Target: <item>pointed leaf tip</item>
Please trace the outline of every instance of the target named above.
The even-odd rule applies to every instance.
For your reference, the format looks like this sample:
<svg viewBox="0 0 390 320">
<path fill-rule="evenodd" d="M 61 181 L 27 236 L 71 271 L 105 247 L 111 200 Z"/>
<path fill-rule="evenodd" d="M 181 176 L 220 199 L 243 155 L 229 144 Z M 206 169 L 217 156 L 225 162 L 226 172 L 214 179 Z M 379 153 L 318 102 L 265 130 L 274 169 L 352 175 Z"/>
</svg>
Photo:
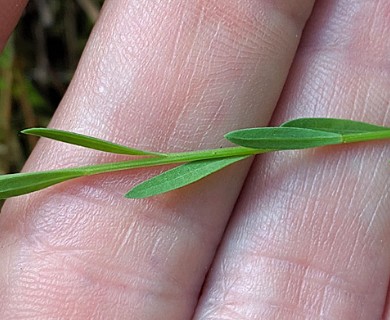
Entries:
<svg viewBox="0 0 390 320">
<path fill-rule="evenodd" d="M 190 162 L 179 166 L 164 172 L 154 177 L 139 184 L 129 191 L 125 196 L 127 198 L 131 198 L 135 199 L 140 198 L 144 198 L 160 194 L 180 188 L 195 182 L 223 168 L 248 157 L 249 156 L 240 156 L 236 157 L 231 157 L 219 159 L 202 160 Z"/>
<path fill-rule="evenodd" d="M 132 148 L 89 136 L 62 130 L 46 128 L 31 128 L 24 130 L 20 132 L 24 134 L 28 134 L 51 139 L 96 150 L 118 154 L 133 155 L 148 155 L 163 156 L 163 154 L 155 152 L 146 151 Z"/>
</svg>

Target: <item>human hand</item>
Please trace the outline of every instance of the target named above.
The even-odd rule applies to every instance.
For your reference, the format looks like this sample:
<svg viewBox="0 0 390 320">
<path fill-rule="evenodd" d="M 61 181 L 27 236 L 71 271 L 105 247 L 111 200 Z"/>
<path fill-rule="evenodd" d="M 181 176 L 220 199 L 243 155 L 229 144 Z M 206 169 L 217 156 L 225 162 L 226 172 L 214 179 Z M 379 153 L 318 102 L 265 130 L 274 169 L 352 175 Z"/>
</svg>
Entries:
<svg viewBox="0 0 390 320">
<path fill-rule="evenodd" d="M 124 200 L 123 195 L 131 186 L 163 169 L 150 169 L 109 174 L 72 181 L 29 195 L 7 201 L 0 216 L 0 318 L 75 319 L 376 319 L 388 317 L 386 301 L 389 264 L 388 199 L 389 169 L 384 141 L 378 143 L 269 154 L 256 158 L 247 176 L 250 163 L 239 163 L 200 182 L 164 195 L 142 200 Z M 143 149 L 166 151 L 180 151 L 220 146 L 222 134 L 237 128 L 267 125 L 271 117 L 274 126 L 291 118 L 325 116 L 347 118 L 389 125 L 390 79 L 389 5 L 386 1 L 318 1 L 307 25 L 313 1 L 188 1 L 164 2 L 107 0 L 71 85 L 51 123 L 51 127 L 79 132 Z M 25 166 L 27 172 L 117 160 L 122 158 L 42 139 Z M 12 28 L 12 21 L 6 21 L 4 30 Z"/>
</svg>

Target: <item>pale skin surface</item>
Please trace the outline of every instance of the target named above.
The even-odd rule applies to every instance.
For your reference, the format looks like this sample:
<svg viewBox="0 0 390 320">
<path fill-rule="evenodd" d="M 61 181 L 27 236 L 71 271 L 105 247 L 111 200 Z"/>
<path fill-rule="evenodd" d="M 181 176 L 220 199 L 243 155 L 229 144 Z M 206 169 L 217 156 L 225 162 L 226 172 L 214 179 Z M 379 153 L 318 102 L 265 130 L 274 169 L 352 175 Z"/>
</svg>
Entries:
<svg viewBox="0 0 390 320">
<path fill-rule="evenodd" d="M 389 143 L 379 142 L 295 152 L 284 152 L 257 157 L 248 174 L 250 162 L 240 163 L 191 186 L 154 198 L 134 201 L 121 197 L 132 185 L 162 169 L 149 169 L 85 178 L 7 201 L 0 216 L 0 319 L 381 319 L 389 319 L 387 296 L 390 268 Z M 50 126 L 91 135 L 136 147 L 165 151 L 175 151 L 214 147 L 224 144 L 222 134 L 234 129 L 255 126 L 279 123 L 290 118 L 322 116 L 351 118 L 390 126 L 390 4 L 388 0 L 367 0 L 281 1 L 251 0 L 205 1 L 153 1 L 107 0 L 71 85 Z M 42 139 L 23 170 L 28 171 L 113 161 L 121 158 Z M 0 20 L 2 41 L 13 27 L 20 11 L 14 10 L 13 19 Z"/>
<path fill-rule="evenodd" d="M 2 50 L 10 34 L 17 23 L 20 16 L 25 6 L 28 1 L 26 0 L 15 0 L 11 1 L 7 0 L 0 0 L 0 50 Z"/>
</svg>

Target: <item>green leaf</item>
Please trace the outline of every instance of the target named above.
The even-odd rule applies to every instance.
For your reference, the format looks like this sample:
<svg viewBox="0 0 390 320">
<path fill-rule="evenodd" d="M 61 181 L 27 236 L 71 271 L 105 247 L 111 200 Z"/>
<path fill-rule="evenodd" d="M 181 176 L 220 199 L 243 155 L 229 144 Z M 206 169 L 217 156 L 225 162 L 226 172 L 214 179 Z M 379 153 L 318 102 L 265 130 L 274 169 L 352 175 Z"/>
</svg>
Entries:
<svg viewBox="0 0 390 320">
<path fill-rule="evenodd" d="M 347 143 L 390 138 L 390 128 L 363 122 L 345 119 L 323 118 L 301 118 L 285 122 L 280 127 L 290 127 L 310 129 L 323 131 L 341 134 L 342 136 L 343 142 Z"/>
<path fill-rule="evenodd" d="M 282 124 L 281 127 L 293 127 L 310 129 L 330 132 L 342 134 L 343 135 L 348 134 L 370 132 L 376 131 L 389 130 L 390 128 L 385 127 L 363 122 L 350 120 L 346 119 L 324 118 L 300 118 L 298 119 L 291 120 Z"/>
<path fill-rule="evenodd" d="M 0 176 L 0 199 L 4 199 L 29 193 L 40 190 L 42 189 L 64 181 L 80 177 L 84 175 L 84 170 L 80 169 L 65 169 L 61 170 L 45 171 L 39 172 L 23 173 L 9 174 Z"/>
<path fill-rule="evenodd" d="M 302 149 L 322 146 L 343 143 L 342 136 L 341 134 L 310 129 L 290 127 L 263 127 L 261 128 L 252 128 L 233 131 L 225 135 L 225 138 L 238 145 L 250 148 L 257 148 L 279 150 L 283 150 Z"/>
<path fill-rule="evenodd" d="M 104 140 L 84 135 L 66 131 L 54 129 L 46 128 L 32 128 L 21 131 L 24 134 L 28 134 L 51 139 L 88 148 L 117 154 L 134 155 L 150 155 L 163 156 L 164 154 L 160 153 L 140 150 L 131 148 Z"/>
<path fill-rule="evenodd" d="M 187 185 L 195 182 L 225 167 L 248 157 L 249 156 L 241 156 L 237 157 L 232 157 L 219 159 L 201 160 L 187 163 L 166 171 L 161 174 L 154 177 L 139 184 L 129 191 L 125 196 L 127 198 L 144 198 L 156 195 L 180 188 Z"/>
</svg>

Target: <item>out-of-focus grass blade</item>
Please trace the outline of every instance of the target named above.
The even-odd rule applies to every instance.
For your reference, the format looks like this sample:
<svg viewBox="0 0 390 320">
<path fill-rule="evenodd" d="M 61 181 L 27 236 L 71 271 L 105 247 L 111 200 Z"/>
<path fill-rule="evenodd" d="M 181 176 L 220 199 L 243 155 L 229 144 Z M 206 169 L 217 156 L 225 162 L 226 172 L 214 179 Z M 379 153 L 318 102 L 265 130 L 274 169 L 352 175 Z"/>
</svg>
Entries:
<svg viewBox="0 0 390 320">
<path fill-rule="evenodd" d="M 341 134 L 303 128 L 287 127 L 262 127 L 260 128 L 252 128 L 233 131 L 225 135 L 225 138 L 238 145 L 250 148 L 257 148 L 279 150 L 283 150 L 302 149 L 322 146 L 343 143 L 342 136 Z"/>
<path fill-rule="evenodd" d="M 341 134 L 344 143 L 346 143 L 390 138 L 390 128 L 363 122 L 345 119 L 323 118 L 302 118 L 289 121 L 282 124 L 281 127 L 291 127 L 309 129 L 317 130 Z"/>
<path fill-rule="evenodd" d="M 25 194 L 32 192 L 37 191 L 64 181 L 80 177 L 85 174 L 84 170 L 80 169 L 65 169 L 61 170 L 45 171 L 40 172 L 22 173 L 9 174 L 0 176 L 0 199 L 4 199 Z"/>
<path fill-rule="evenodd" d="M 238 157 L 232 157 L 219 159 L 203 160 L 191 162 L 184 164 L 164 172 L 154 177 L 139 184 L 129 191 L 125 196 L 127 198 L 144 198 L 156 195 L 180 188 L 197 181 L 225 167 L 248 157 L 249 156 L 240 156 Z"/>
<path fill-rule="evenodd" d="M 44 128 L 32 128 L 21 131 L 24 134 L 28 134 L 51 139 L 88 148 L 117 154 L 134 155 L 147 155 L 164 156 L 160 153 L 140 150 L 113 143 L 108 141 L 84 135 L 66 131 L 56 129 Z"/>
</svg>

